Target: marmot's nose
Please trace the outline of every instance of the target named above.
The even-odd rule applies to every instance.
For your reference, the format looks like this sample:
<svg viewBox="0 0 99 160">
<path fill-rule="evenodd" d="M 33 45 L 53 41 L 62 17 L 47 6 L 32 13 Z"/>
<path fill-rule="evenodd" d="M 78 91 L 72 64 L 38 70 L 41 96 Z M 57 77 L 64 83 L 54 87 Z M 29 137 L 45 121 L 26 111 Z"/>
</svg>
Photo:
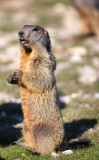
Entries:
<svg viewBox="0 0 99 160">
<path fill-rule="evenodd" d="M 21 30 L 18 34 L 21 36 L 22 36 L 24 32 L 22 31 Z"/>
</svg>

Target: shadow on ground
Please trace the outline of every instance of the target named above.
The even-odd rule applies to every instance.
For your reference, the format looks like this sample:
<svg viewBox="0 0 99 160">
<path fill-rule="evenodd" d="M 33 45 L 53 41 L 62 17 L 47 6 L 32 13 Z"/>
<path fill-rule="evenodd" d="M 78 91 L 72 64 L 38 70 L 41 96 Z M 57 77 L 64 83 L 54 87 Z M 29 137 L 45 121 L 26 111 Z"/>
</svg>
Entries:
<svg viewBox="0 0 99 160">
<path fill-rule="evenodd" d="M 18 140 L 21 136 L 21 128 L 17 128 L 14 126 L 18 123 L 21 123 L 23 119 L 22 115 L 21 106 L 20 104 L 14 103 L 8 103 L 0 105 L 0 145 L 4 147 L 5 146 L 12 144 L 13 144 L 13 142 Z"/>
<path fill-rule="evenodd" d="M 13 144 L 13 142 L 18 140 L 22 135 L 21 134 L 21 129 L 23 128 L 15 128 L 14 125 L 23 121 L 22 113 L 21 109 L 21 105 L 16 103 L 8 103 L 6 104 L 2 104 L 0 107 L 0 145 L 4 147 L 5 146 L 12 144 Z M 73 139 L 79 137 L 86 131 L 89 129 L 94 127 L 95 124 L 96 126 L 97 120 L 95 119 L 79 119 L 81 120 L 76 120 L 70 123 L 67 123 L 64 125 L 65 127 L 67 138 L 67 140 Z M 64 105 L 63 106 L 64 108 Z"/>
<path fill-rule="evenodd" d="M 68 123 L 64 124 L 66 133 L 67 139 L 68 140 L 80 137 L 83 133 L 89 129 L 94 127 L 97 123 L 97 120 L 95 119 L 79 119 L 81 120 L 76 120 L 70 123 Z"/>
<path fill-rule="evenodd" d="M 5 159 L 0 157 L 0 160 L 5 160 Z"/>
</svg>

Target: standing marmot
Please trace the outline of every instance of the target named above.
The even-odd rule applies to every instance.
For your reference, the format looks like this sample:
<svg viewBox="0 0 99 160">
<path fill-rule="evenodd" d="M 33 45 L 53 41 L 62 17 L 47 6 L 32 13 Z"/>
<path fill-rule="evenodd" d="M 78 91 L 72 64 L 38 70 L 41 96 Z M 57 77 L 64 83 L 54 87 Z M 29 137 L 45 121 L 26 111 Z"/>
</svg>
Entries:
<svg viewBox="0 0 99 160">
<path fill-rule="evenodd" d="M 56 86 L 56 82 L 54 74 L 54 69 L 55 71 L 56 65 L 55 58 L 51 50 L 51 46 L 50 39 L 48 32 L 44 29 L 38 26 L 29 25 L 25 25 L 21 30 L 19 33 L 20 47 L 20 51 L 21 50 L 19 70 L 16 70 L 13 75 L 10 75 L 7 80 L 9 84 L 18 84 L 20 88 L 22 102 L 22 106 L 24 117 L 24 121 L 25 123 L 23 131 L 24 137 L 28 147 L 35 149 L 39 152 L 42 153 L 49 153 L 53 152 L 60 147 L 63 142 L 64 138 L 64 129 L 63 122 L 60 111 Z"/>
<path fill-rule="evenodd" d="M 32 148 L 41 153 L 50 153 L 54 152 L 62 146 L 66 147 L 66 145 L 71 147 L 80 142 L 80 144 L 87 146 L 90 144 L 90 140 L 85 138 L 86 139 L 76 139 L 72 141 L 72 139 L 67 145 L 65 141 L 65 135 L 63 122 L 60 111 L 58 98 L 56 86 L 56 82 L 54 74 L 54 69 L 55 71 L 56 65 L 55 58 L 51 50 L 51 45 L 49 35 L 47 31 L 42 28 L 38 26 L 28 25 L 23 26 L 23 27 L 19 33 L 20 46 L 20 50 L 21 50 L 19 70 L 16 70 L 13 75 L 9 75 L 8 80 L 7 78 L 8 83 L 13 84 L 18 84 L 20 88 L 22 102 L 22 106 L 24 117 L 24 122 L 25 124 L 23 130 L 24 137 L 28 147 Z"/>
</svg>

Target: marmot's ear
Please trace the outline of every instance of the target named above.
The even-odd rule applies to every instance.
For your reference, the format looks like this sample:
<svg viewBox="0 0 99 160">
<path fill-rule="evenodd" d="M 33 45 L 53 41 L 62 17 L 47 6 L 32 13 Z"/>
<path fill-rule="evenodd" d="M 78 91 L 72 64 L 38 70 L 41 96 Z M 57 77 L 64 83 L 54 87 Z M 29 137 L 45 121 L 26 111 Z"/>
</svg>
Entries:
<svg viewBox="0 0 99 160">
<path fill-rule="evenodd" d="M 48 33 L 45 29 L 44 31 L 44 35 L 46 35 L 47 37 Z"/>
</svg>

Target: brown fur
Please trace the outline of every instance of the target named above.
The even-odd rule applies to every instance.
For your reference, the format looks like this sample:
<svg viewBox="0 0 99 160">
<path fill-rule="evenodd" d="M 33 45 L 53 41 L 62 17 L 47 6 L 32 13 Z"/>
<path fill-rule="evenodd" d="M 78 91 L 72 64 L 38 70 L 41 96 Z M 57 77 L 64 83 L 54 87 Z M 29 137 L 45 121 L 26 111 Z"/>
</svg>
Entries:
<svg viewBox="0 0 99 160">
<path fill-rule="evenodd" d="M 90 140 L 84 139 L 77 140 L 71 141 L 68 143 L 66 142 L 63 122 L 59 107 L 59 103 L 54 72 L 56 65 L 55 58 L 51 50 L 50 38 L 49 37 L 48 33 L 42 28 L 38 26 L 31 26 L 27 25 L 22 28 L 21 32 L 19 32 L 20 48 L 20 62 L 19 69 L 18 69 L 11 75 L 7 78 L 8 83 L 12 84 L 16 84 L 19 85 L 22 102 L 22 107 L 24 118 L 24 125 L 23 132 L 25 141 L 27 145 L 25 145 L 43 154 L 46 153 L 50 153 L 55 151 L 61 147 L 65 149 L 66 148 L 75 144 L 86 142 L 83 144 L 89 144 Z M 22 145 L 23 146 L 24 145 L 19 143 L 21 142 L 17 142 L 18 145 Z"/>
<path fill-rule="evenodd" d="M 34 149 L 41 153 L 49 153 L 53 152 L 60 147 L 60 146 L 63 142 L 64 138 L 64 129 L 63 122 L 59 108 L 55 77 L 54 75 L 54 71 L 56 66 L 55 59 L 51 50 L 49 52 L 40 42 L 35 45 L 32 44 L 27 48 L 22 45 L 20 47 L 21 54 L 20 59 L 19 72 L 17 69 L 17 75 L 21 72 L 20 76 L 21 74 L 20 80 L 18 80 L 18 85 L 20 86 L 20 90 L 22 102 L 22 108 L 24 116 L 24 121 L 25 125 L 23 131 L 24 137 L 26 142 L 28 146 L 29 147 Z M 45 40 L 43 41 L 46 41 L 48 37 L 48 33 L 44 30 L 47 34 L 45 36 Z M 31 48 L 30 52 L 28 54 L 28 48 L 29 48 Z M 24 26 L 23 29 L 24 31 Z"/>
</svg>

